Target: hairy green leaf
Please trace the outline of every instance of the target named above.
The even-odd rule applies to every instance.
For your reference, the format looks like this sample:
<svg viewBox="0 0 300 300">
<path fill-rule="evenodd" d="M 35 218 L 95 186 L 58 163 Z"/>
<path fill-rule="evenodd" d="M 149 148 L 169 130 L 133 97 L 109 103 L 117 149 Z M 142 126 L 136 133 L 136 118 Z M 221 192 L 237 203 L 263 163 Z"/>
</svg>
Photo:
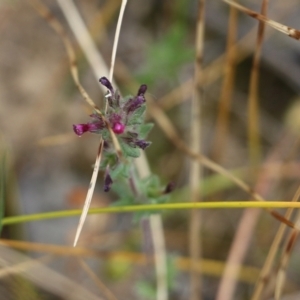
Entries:
<svg viewBox="0 0 300 300">
<path fill-rule="evenodd" d="M 147 106 L 143 105 L 137 109 L 130 115 L 128 120 L 127 125 L 133 125 L 142 124 L 144 121 L 143 115 L 144 115 L 146 108 L 146 107 Z"/>
<path fill-rule="evenodd" d="M 154 123 L 148 123 L 144 124 L 141 124 L 139 127 L 139 133 L 141 137 L 142 138 L 146 138 L 146 137 L 149 133 L 153 127 L 154 125 Z"/>
<path fill-rule="evenodd" d="M 131 157 L 136 158 L 140 156 L 140 149 L 138 148 L 134 148 L 130 146 L 124 142 L 120 142 L 120 143 L 124 156 L 129 157 Z"/>
</svg>

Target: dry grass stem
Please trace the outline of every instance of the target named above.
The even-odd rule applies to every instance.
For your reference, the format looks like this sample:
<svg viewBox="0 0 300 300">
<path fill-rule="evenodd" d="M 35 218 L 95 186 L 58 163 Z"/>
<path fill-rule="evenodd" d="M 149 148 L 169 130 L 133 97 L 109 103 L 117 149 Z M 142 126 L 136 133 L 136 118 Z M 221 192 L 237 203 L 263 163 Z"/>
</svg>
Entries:
<svg viewBox="0 0 300 300">
<path fill-rule="evenodd" d="M 275 299 L 277 300 L 281 299 L 281 297 L 283 290 L 285 282 L 286 276 L 287 267 L 293 250 L 299 235 L 299 230 L 295 229 L 293 229 L 290 233 L 284 246 L 280 261 L 279 268 L 276 280 L 275 287 Z M 295 223 L 299 225 L 300 219 L 300 211 L 298 210 Z M 298 200 L 299 200 L 300 194 L 300 187 L 299 187 L 294 197 Z"/>
<path fill-rule="evenodd" d="M 193 152 L 180 137 L 171 121 L 160 107 L 159 104 L 158 106 L 150 94 L 147 99 L 148 106 L 148 110 L 151 117 L 155 120 L 157 124 L 162 130 L 168 139 L 180 150 L 188 156 L 202 164 L 209 169 L 226 177 L 256 200 L 261 201 L 265 201 L 262 197 L 256 193 L 254 193 L 252 188 L 239 178 L 235 176 L 225 169 L 205 156 L 200 153 Z M 138 83 L 134 83 L 134 81 L 132 78 L 132 86 L 136 87 Z M 294 225 L 289 221 L 289 227 Z M 130 73 L 126 73 L 128 78 L 130 77 Z M 127 71 L 123 69 L 123 73 Z"/>
<path fill-rule="evenodd" d="M 260 273 L 255 289 L 251 298 L 251 300 L 258 300 L 260 299 L 262 294 L 265 287 L 269 281 L 272 265 L 283 237 L 286 230 L 286 225 L 282 223 L 283 224 L 280 224 L 279 228 L 273 241 L 266 259 Z M 298 201 L 300 196 L 300 188 L 299 186 L 292 200 L 294 202 Z M 288 208 L 285 214 L 285 218 L 288 219 L 290 218 L 293 211 L 293 208 Z"/>
<path fill-rule="evenodd" d="M 5 246 L 1 246 L 0 249 L 1 257 L 0 264 L 6 267 L 1 269 L 1 273 L 6 276 L 15 274 L 23 276 L 37 286 L 61 298 L 78 300 L 82 299 L 99 300 L 99 297 L 82 286 L 59 273 L 42 264 L 52 258 L 48 256 L 38 260 L 34 260 Z"/>
<path fill-rule="evenodd" d="M 239 274 L 242 267 L 242 263 L 252 238 L 251 234 L 257 222 L 260 213 L 260 209 L 245 209 L 242 214 L 240 223 L 235 233 L 233 242 L 231 244 L 230 249 L 220 283 L 218 287 L 217 295 L 216 299 L 226 300 L 235 298 L 233 297 L 239 278 Z"/>
<path fill-rule="evenodd" d="M 235 53 L 235 62 L 236 64 L 240 63 L 248 57 L 253 51 L 253 40 L 257 34 L 257 29 L 258 28 L 254 27 L 238 41 L 234 44 L 233 44 L 231 49 L 228 49 L 225 54 L 222 54 L 207 66 L 203 68 L 203 75 L 199 84 L 202 84 L 203 86 L 207 86 L 216 81 L 223 73 L 224 65 L 227 59 L 228 53 Z M 192 78 L 184 82 L 164 96 L 158 100 L 158 104 L 165 110 L 167 110 L 174 106 L 190 99 L 192 95 L 193 89 L 193 80 Z M 286 16 L 290 13 L 293 6 L 284 5 L 284 6 L 280 8 L 280 17 Z M 272 31 L 267 31 L 264 35 L 265 40 L 271 36 L 276 32 Z M 118 69 L 117 74 L 120 73 Z M 128 76 L 126 73 L 126 78 Z"/>
<path fill-rule="evenodd" d="M 118 20 L 117 25 L 116 31 L 114 39 L 112 54 L 111 61 L 109 76 L 110 81 L 114 80 L 113 79 L 113 75 L 115 62 L 117 49 L 119 38 L 122 22 L 125 10 L 127 4 L 127 0 L 122 0 L 122 2 L 121 6 Z"/>
<path fill-rule="evenodd" d="M 25 271 L 29 270 L 30 268 L 34 268 L 36 264 L 46 263 L 47 262 L 51 261 L 51 257 L 49 256 L 44 256 L 44 257 L 37 259 L 29 259 L 24 262 L 17 263 L 13 264 L 11 264 L 4 259 L 0 261 L 0 265 L 2 265 L 2 267 L 0 271 L 0 279 L 3 279 L 10 276 L 17 274 L 21 274 Z"/>
<path fill-rule="evenodd" d="M 1 203 L 3 234 L 8 239 L 0 239 L 0 277 L 3 282 L 10 281 L 4 292 L 18 296 L 26 293 L 36 299 L 43 290 L 63 299 L 117 299 L 104 279 L 105 275 L 122 278 L 122 282 L 111 283 L 116 291 L 133 294 L 131 284 L 136 284 L 136 293 L 151 295 L 154 300 L 167 300 L 173 296 L 197 300 L 214 295 L 216 300 L 232 300 L 245 288 L 254 290 L 250 300 L 260 300 L 272 294 L 275 300 L 285 299 L 285 293 L 294 285 L 287 267 L 295 250 L 300 228 L 300 212 L 293 210 L 299 206 L 300 184 L 295 193 L 295 185 L 300 177 L 298 154 L 299 142 L 291 133 L 299 125 L 297 121 L 298 106 L 296 72 L 292 56 L 294 42 L 285 36 L 300 40 L 300 30 L 283 24 L 295 24 L 296 0 L 273 2 L 272 13 L 267 16 L 269 0 L 261 0 L 254 10 L 242 5 L 239 0 L 224 0 L 214 3 L 198 0 L 197 23 L 192 26 L 190 7 L 183 2 L 173 5 L 148 3 L 144 5 L 127 7 L 128 0 L 116 0 L 99 3 L 80 3 L 73 0 L 56 0 L 52 4 L 39 0 L 27 1 L 55 32 L 47 36 L 51 44 L 61 43 L 67 55 L 52 49 L 46 51 L 32 33 L 39 20 L 28 21 L 31 11 L 16 15 L 25 8 L 19 3 L 2 5 L 0 28 L 8 42 L 3 47 L 3 67 L 9 70 L 11 61 L 20 64 L 15 81 L 3 72 L 3 96 L 13 87 L 5 112 L 9 116 L 22 96 L 27 101 L 43 99 L 34 109 L 22 103 L 24 112 L 16 112 L 18 122 L 4 119 L 4 129 L 8 128 L 15 136 L 8 134 L 7 140 L 13 144 L 20 138 L 19 146 L 30 140 L 25 151 L 16 146 L 18 172 L 25 166 L 21 187 L 22 197 L 38 202 L 43 189 L 35 189 L 34 179 L 49 166 L 45 158 L 53 150 L 53 175 L 62 170 L 59 184 L 76 183 L 74 187 L 66 186 L 69 192 L 63 200 L 71 209 L 19 215 L 9 198 L 14 185 L 9 182 L 15 171 L 3 168 Z M 68 170 L 77 152 L 66 147 L 55 149 L 50 147 L 71 143 L 75 137 L 61 130 L 79 110 L 69 111 L 67 101 L 54 106 L 50 100 L 65 93 L 72 93 L 75 86 L 84 100 L 84 113 L 96 118 L 86 124 L 72 125 L 85 131 L 101 134 L 88 191 L 77 184 L 84 178 L 73 177 L 73 171 L 83 171 L 85 159 L 90 156 L 90 147 L 79 148 L 84 160 L 74 162 L 76 170 Z M 8 225 L 58 218 L 62 221 L 73 216 L 79 216 L 73 244 L 66 246 L 19 241 L 20 231 Z M 94 195 L 101 164 L 108 164 L 105 173 L 104 191 L 108 191 L 113 180 L 113 193 L 119 196 L 120 204 L 108 205 L 111 199 L 105 194 Z M 139 230 L 121 229 L 119 216 L 127 213 L 143 216 Z M 47 264 L 54 256 L 59 261 L 70 257 L 81 265 L 68 264 L 65 275 L 49 268 Z M 15 44 L 18 40 L 31 42 L 27 55 L 38 54 L 34 61 L 25 61 L 18 53 L 14 59 Z M 154 138 L 154 146 L 148 153 L 143 151 L 151 142 L 145 139 L 153 124 L 142 124 L 146 100 L 146 120 L 153 119 L 159 133 Z M 256 262 L 264 253 L 255 249 L 254 240 L 269 251 L 260 268 L 246 266 L 245 261 Z M 106 250 L 133 243 L 146 249 L 145 253 Z M 263 43 L 274 34 L 283 41 L 279 52 L 270 45 L 263 45 L 268 54 L 262 51 Z M 33 165 L 25 159 L 33 150 L 39 153 L 38 172 L 27 171 Z M 124 90 L 139 91 L 135 96 L 126 97 L 105 94 L 119 89 L 115 78 Z M 52 178 L 40 178 L 40 183 L 56 193 L 63 191 Z M 169 183 L 165 184 L 151 172 L 146 153 L 156 160 L 153 166 Z M 191 74 L 191 48 L 186 48 L 196 32 L 194 74 Z M 33 137 L 44 134 L 55 117 L 61 118 L 49 132 L 62 133 L 37 140 Z M 204 259 L 202 245 L 217 256 L 227 257 L 225 261 Z M 11 17 L 17 16 L 18 24 L 29 24 L 29 29 L 20 35 L 15 26 L 15 19 L 7 18 L 6 13 Z M 210 233 L 227 233 L 231 240 L 213 242 Z M 175 83 L 177 78 L 186 78 L 158 100 L 151 94 L 163 92 Z M 179 276 L 189 283 L 179 294 L 174 284 Z M 107 41 L 114 38 L 111 53 L 106 63 L 98 47 L 107 55 Z M 87 232 L 86 241 L 102 247 L 91 249 L 83 247 L 83 226 Z M 209 276 L 220 282 L 215 290 L 203 286 L 203 278 L 211 287 Z M 89 82 L 90 73 L 80 75 L 79 68 L 86 68 L 86 61 L 95 79 Z M 36 129 L 36 136 L 29 129 L 23 134 L 18 126 L 29 124 Z M 260 219 L 265 217 L 262 209 L 277 220 L 261 224 Z M 169 264 L 167 247 L 180 253 Z M 112 83 L 113 89 L 97 82 L 104 75 Z M 23 252 L 49 254 L 39 259 L 32 259 Z M 203 66 L 204 46 L 211 49 L 207 56 L 208 64 Z M 105 214 L 104 220 L 87 218 L 88 214 Z M 172 110 L 169 117 L 165 111 L 177 105 L 182 106 L 182 111 Z M 104 139 L 114 146 L 104 153 Z M 87 286 L 72 279 L 74 275 L 83 278 Z M 185 227 L 168 229 L 182 220 Z M 164 225 L 162 217 L 176 212 Z M 88 263 L 101 264 L 101 273 Z M 190 169 L 180 168 L 187 158 Z M 96 236 L 99 224 L 105 235 Z M 174 188 L 173 179 L 180 187 L 169 196 Z M 189 218 L 177 221 L 187 211 Z M 228 29 L 224 28 L 224 20 L 228 15 Z M 191 100 L 190 110 L 186 116 L 187 102 Z M 228 220 L 237 226 L 225 227 Z M 58 197 L 54 207 L 62 207 Z M 36 241 L 40 238 L 39 231 L 33 235 Z M 96 208 L 89 208 L 94 197 Z M 91 93 L 99 93 L 95 102 Z M 85 89 L 85 79 L 92 88 Z M 144 89 L 151 88 L 144 99 Z M 49 58 L 43 66 L 40 59 Z M 141 269 L 147 272 L 139 279 Z M 179 256 L 188 250 L 188 257 Z M 262 225 L 270 230 L 261 232 Z M 203 203 L 205 197 L 209 197 L 209 203 Z M 211 144 L 208 156 L 204 153 Z M 205 27 L 208 35 L 204 43 Z M 168 153 L 165 146 L 173 148 Z M 38 34 L 45 34 L 44 27 Z M 81 202 L 82 209 L 75 208 Z M 271 246 L 265 242 L 271 238 Z M 113 38 L 111 30 L 116 27 Z M 203 230 L 209 234 L 202 237 Z M 181 187 L 182 178 L 186 185 Z M 42 89 L 37 86 L 44 82 Z"/>
<path fill-rule="evenodd" d="M 81 47 L 84 51 L 90 65 L 93 66 L 92 69 L 97 80 L 100 78 L 99 73 L 103 75 L 108 73 L 105 63 L 98 51 L 86 27 L 81 18 L 77 9 L 72 0 L 57 0 L 60 7 Z M 70 61 L 70 68 L 74 81 L 82 95 L 93 108 L 104 120 L 109 131 L 117 154 L 121 159 L 122 153 L 120 145 L 116 136 L 112 130 L 110 125 L 100 110 L 89 96 L 80 83 L 79 80 L 77 65 L 76 61 L 75 52 L 71 43 L 62 26 L 54 16 L 46 19 L 62 39 L 65 45 Z M 102 90 L 106 92 L 106 89 L 99 85 Z M 102 70 L 107 72 L 100 73 L 101 69 Z M 31 1 L 38 1 L 36 0 L 28 0 Z M 97 69 L 98 66 L 102 68 Z"/>
<path fill-rule="evenodd" d="M 55 245 L 29 242 L 13 240 L 0 239 L 0 245 L 7 246 L 20 250 L 25 251 L 30 251 L 38 253 L 48 253 L 53 255 L 64 256 L 87 257 L 105 257 L 103 253 L 102 254 L 98 251 L 86 248 L 80 247 L 75 247 L 61 246 Z"/>
<path fill-rule="evenodd" d="M 235 7 L 241 11 L 258 20 L 264 22 L 275 29 L 285 34 L 294 39 L 299 40 L 300 38 L 300 31 L 296 29 L 282 24 L 268 18 L 263 15 L 258 13 L 232 1 L 228 0 L 223 0 L 224 2 Z"/>
<path fill-rule="evenodd" d="M 99 55 L 99 52 L 94 42 L 75 5 L 72 0 L 56 0 L 65 17 L 78 43 L 83 51 L 88 62 L 90 66 L 95 66 L 91 68 L 97 81 L 101 76 L 108 76 L 109 72 L 105 62 L 101 55 Z M 106 88 L 99 84 L 99 88 L 102 90 L 103 94 L 106 93 Z M 111 81 L 114 86 L 115 82 Z"/>
<path fill-rule="evenodd" d="M 117 299 L 114 295 L 105 285 L 98 277 L 84 260 L 81 259 L 80 262 L 81 265 L 84 270 L 89 277 L 95 283 L 99 289 L 104 295 L 108 300 L 117 300 Z"/>
<path fill-rule="evenodd" d="M 24 251 L 31 251 L 37 253 L 49 254 L 59 256 L 84 258 L 82 257 L 90 258 L 94 258 L 106 260 L 111 260 L 117 262 L 129 262 L 135 265 L 146 266 L 149 262 L 154 263 L 154 257 L 150 257 L 143 253 L 119 251 L 106 252 L 82 247 L 74 247 L 27 242 L 1 239 L 0 241 L 0 245 L 4 245 L 16 249 Z M 224 262 L 215 260 L 206 259 L 202 259 L 197 262 L 195 268 L 197 272 L 216 277 L 220 277 L 225 267 Z M 256 280 L 259 273 L 259 269 L 249 266 L 242 266 L 238 275 L 239 281 L 250 284 L 253 284 Z M 174 261 L 176 268 L 181 271 L 186 272 L 190 272 L 191 260 L 189 257 L 176 257 Z"/>
<path fill-rule="evenodd" d="M 175 146 L 184 153 L 191 158 L 194 159 L 209 169 L 226 177 L 235 184 L 247 193 L 254 199 L 258 201 L 265 201 L 263 197 L 262 197 L 257 193 L 247 184 L 242 180 L 234 175 L 218 164 L 214 162 L 202 154 L 196 153 L 188 147 L 186 145 L 184 141 L 180 137 L 175 128 L 171 122 L 162 110 L 155 103 L 150 97 L 148 103 L 149 111 L 154 119 L 166 135 Z M 270 209 L 266 209 L 271 215 L 281 222 L 283 222 L 288 226 L 295 229 L 295 224 L 285 218 L 277 212 Z"/>
<path fill-rule="evenodd" d="M 191 124 L 190 147 L 195 153 L 201 153 L 201 104 L 203 101 L 203 95 L 201 82 L 202 72 L 203 53 L 204 45 L 204 35 L 205 21 L 204 17 L 205 13 L 205 0 L 198 0 L 198 13 L 196 29 L 196 41 L 195 46 L 196 50 L 194 80 L 193 94 L 191 106 Z M 190 300 L 198 300 L 202 299 L 201 295 L 202 285 L 201 277 L 194 267 L 201 257 L 201 241 L 200 237 L 201 227 L 201 212 L 198 210 L 192 210 L 190 217 L 189 244 L 189 248 L 191 260 L 190 291 Z M 189 175 L 189 184 L 192 203 L 200 201 L 199 183 L 201 182 L 201 165 L 196 162 L 198 161 L 191 161 L 191 165 Z"/>
<path fill-rule="evenodd" d="M 230 248 L 227 260 L 228 269 L 226 266 L 218 291 L 218 295 L 229 295 L 228 299 L 232 299 L 237 283 L 235 279 L 238 275 L 238 271 L 241 266 L 251 242 L 257 221 L 260 215 L 261 210 L 257 209 L 246 209 L 243 213 Z M 256 191 L 261 195 L 267 196 L 274 184 L 274 180 L 278 180 L 281 179 L 272 177 L 274 169 L 266 167 L 273 164 L 283 156 L 284 150 L 287 146 L 288 140 L 282 138 L 268 156 L 264 164 L 263 168 L 261 168 L 258 174 L 256 185 L 254 189 Z"/>
<path fill-rule="evenodd" d="M 236 45 L 238 22 L 238 10 L 232 6 L 230 9 L 228 30 L 226 52 L 226 58 L 224 64 L 224 76 L 223 80 L 218 108 L 218 113 L 215 132 L 213 140 L 212 157 L 217 162 L 221 162 L 222 154 L 224 154 L 224 150 L 226 149 L 225 145 L 229 124 L 229 115 L 231 103 L 233 92 L 234 82 L 236 63 L 236 58 L 237 54 L 235 45 Z"/>
<path fill-rule="evenodd" d="M 95 187 L 97 180 L 97 178 L 99 171 L 101 159 L 103 148 L 103 142 L 101 137 L 95 163 L 88 191 L 86 198 L 84 202 L 84 206 L 81 214 L 78 226 L 76 230 L 76 233 L 73 245 L 74 247 L 76 246 L 81 232 L 88 213 Z"/>
<path fill-rule="evenodd" d="M 153 244 L 154 250 L 154 257 L 156 273 L 157 288 L 156 297 L 157 300 L 164 300 L 168 299 L 168 293 L 167 270 L 167 259 L 165 245 L 165 241 L 163 233 L 163 228 L 162 219 L 159 214 L 152 214 L 150 217 L 150 225 Z"/>
<path fill-rule="evenodd" d="M 35 9 L 49 24 L 61 38 L 64 44 L 68 57 L 70 66 L 70 70 L 75 84 L 85 100 L 94 110 L 102 116 L 101 112 L 94 102 L 90 97 L 87 92 L 80 83 L 79 78 L 77 64 L 74 50 L 72 45 L 64 29 L 61 24 L 49 10 L 41 1 L 37 0 L 28 0 Z"/>
<path fill-rule="evenodd" d="M 61 3 L 61 7 L 63 10 L 71 28 L 79 43 L 86 56 L 90 58 L 88 60 L 93 71 L 97 79 L 99 78 L 99 73 L 103 74 L 107 74 L 108 72 L 103 59 L 102 59 L 100 54 L 91 38 L 88 39 L 84 37 L 90 35 L 86 28 L 75 6 L 71 0 L 68 0 L 69 6 L 72 5 L 72 16 L 69 10 L 66 9 L 65 3 Z M 120 30 L 121 23 L 126 5 L 126 1 L 123 1 L 119 17 L 119 23 L 116 34 L 115 43 L 117 42 Z M 157 273 L 160 273 L 159 279 L 160 278 L 166 277 L 166 260 L 165 263 L 157 265 L 156 266 Z M 157 283 L 159 288 L 164 291 L 157 290 L 158 295 L 167 295 L 167 289 L 166 280 Z M 114 144 L 120 156 L 121 150 L 116 137 L 109 126 L 108 125 Z M 135 164 L 136 165 L 138 164 L 142 166 L 137 169 L 139 170 L 146 165 L 148 165 L 146 158 L 146 156 L 142 156 Z M 163 228 L 155 234 L 160 236 L 163 240 Z M 114 45 L 115 51 L 112 55 L 112 61 L 115 61 L 116 47 Z M 116 85 L 111 77 L 112 84 L 116 87 Z M 111 66 L 111 75 L 113 70 L 113 66 Z M 78 24 L 80 24 L 80 28 L 78 28 Z M 149 167 L 144 170 L 149 170 Z M 150 174 L 145 174 L 147 177 Z M 60 0 L 59 3 L 64 1 Z M 87 44 L 86 39 L 88 42 Z"/>
<path fill-rule="evenodd" d="M 265 22 L 259 21 L 255 50 L 254 55 L 251 72 L 249 89 L 248 106 L 248 132 L 249 142 L 250 160 L 254 165 L 259 163 L 261 155 L 259 131 L 259 101 L 258 97 L 259 77 L 259 71 L 261 52 L 264 35 L 265 27 Z M 264 17 L 267 12 L 268 0 L 263 0 L 262 2 L 261 13 Z"/>
</svg>

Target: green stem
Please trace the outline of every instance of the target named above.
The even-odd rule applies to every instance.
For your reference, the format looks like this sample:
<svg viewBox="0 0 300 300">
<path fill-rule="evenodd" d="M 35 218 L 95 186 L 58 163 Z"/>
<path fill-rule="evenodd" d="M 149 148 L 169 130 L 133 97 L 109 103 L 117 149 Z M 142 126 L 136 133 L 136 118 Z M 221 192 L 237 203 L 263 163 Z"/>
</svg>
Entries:
<svg viewBox="0 0 300 300">
<path fill-rule="evenodd" d="M 189 202 L 183 203 L 151 204 L 139 205 L 134 205 L 113 207 L 97 208 L 93 208 L 89 210 L 89 214 L 118 213 L 148 211 L 170 210 L 187 209 L 219 209 L 250 208 L 300 208 L 300 202 L 270 201 L 266 202 L 248 201 L 235 201 L 233 202 L 197 202 L 193 203 Z M 67 211 L 62 211 L 42 213 L 9 217 L 2 219 L 2 225 L 8 225 L 27 222 L 34 221 L 58 218 L 70 217 L 80 215 L 82 211 L 80 210 L 65 210 Z"/>
</svg>

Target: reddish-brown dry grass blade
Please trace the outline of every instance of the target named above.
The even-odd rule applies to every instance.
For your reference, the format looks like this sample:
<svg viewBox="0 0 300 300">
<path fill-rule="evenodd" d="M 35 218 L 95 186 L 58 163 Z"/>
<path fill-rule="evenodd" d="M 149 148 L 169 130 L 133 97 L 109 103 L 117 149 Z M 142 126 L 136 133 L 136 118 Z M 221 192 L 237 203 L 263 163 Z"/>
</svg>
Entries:
<svg viewBox="0 0 300 300">
<path fill-rule="evenodd" d="M 215 132 L 213 139 L 212 158 L 217 162 L 221 162 L 222 156 L 226 150 L 226 143 L 227 135 L 229 124 L 229 115 L 231 104 L 233 92 L 236 63 L 237 59 L 236 60 L 237 52 L 235 47 L 238 24 L 238 10 L 234 7 L 230 8 L 226 52 L 226 58 L 224 64 L 224 75 L 218 107 L 218 113 Z"/>
<path fill-rule="evenodd" d="M 251 72 L 249 88 L 248 107 L 248 134 L 249 144 L 250 160 L 253 165 L 258 164 L 261 156 L 259 131 L 259 112 L 258 95 L 259 73 L 260 60 L 262 44 L 264 36 L 265 26 L 265 22 L 261 21 L 260 20 L 259 24 L 254 55 Z M 261 13 L 265 17 L 267 10 L 268 4 L 268 0 L 265 0 L 262 2 Z"/>
<path fill-rule="evenodd" d="M 300 38 L 300 31 L 294 28 L 287 26 L 275 21 L 268 18 L 263 15 L 258 13 L 232 1 L 228 0 L 222 0 L 232 6 L 236 7 L 236 8 L 254 18 L 260 21 L 264 22 L 275 29 L 285 34 L 294 39 L 299 40 Z"/>
</svg>

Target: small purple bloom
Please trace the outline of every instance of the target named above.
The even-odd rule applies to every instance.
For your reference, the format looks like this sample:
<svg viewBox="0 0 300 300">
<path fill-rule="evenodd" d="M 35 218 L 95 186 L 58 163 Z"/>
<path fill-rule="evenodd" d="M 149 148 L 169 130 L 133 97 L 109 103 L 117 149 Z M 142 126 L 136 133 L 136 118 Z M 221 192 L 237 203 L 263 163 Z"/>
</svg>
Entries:
<svg viewBox="0 0 300 300">
<path fill-rule="evenodd" d="M 137 140 L 136 142 L 135 140 L 135 145 L 142 149 L 142 150 L 146 150 L 144 149 L 147 148 L 151 143 L 151 142 L 143 140 Z"/>
<path fill-rule="evenodd" d="M 122 118 L 120 114 L 114 113 L 109 117 L 109 120 L 112 127 L 113 132 L 116 134 L 121 134 L 123 133 L 125 129 L 125 125 L 122 121 Z"/>
<path fill-rule="evenodd" d="M 144 104 L 146 100 L 145 99 L 143 95 L 139 95 L 134 98 L 129 100 L 125 105 L 125 110 L 126 108 L 127 113 L 129 113 L 133 112 Z"/>
<path fill-rule="evenodd" d="M 122 118 L 120 114 L 114 113 L 110 115 L 109 120 L 111 124 L 120 123 L 122 120 Z"/>
<path fill-rule="evenodd" d="M 108 192 L 110 190 L 111 186 L 113 183 L 113 181 L 111 177 L 108 172 L 107 170 L 105 175 L 104 182 L 104 192 Z"/>
<path fill-rule="evenodd" d="M 73 125 L 73 129 L 75 133 L 79 136 L 83 135 L 83 133 L 88 132 L 96 132 L 104 128 L 105 126 L 105 124 L 101 117 L 96 114 L 92 114 L 91 117 L 97 120 L 85 124 L 81 124 Z"/>
<path fill-rule="evenodd" d="M 141 85 L 138 91 L 137 96 L 144 95 L 147 89 L 147 85 L 143 84 L 144 85 Z"/>
<path fill-rule="evenodd" d="M 76 124 L 78 125 L 73 125 L 73 129 L 75 133 L 79 136 L 80 136 L 84 133 L 88 131 L 88 124 Z"/>
<path fill-rule="evenodd" d="M 114 122 L 112 129 L 115 134 L 121 134 L 123 133 L 125 129 L 125 125 L 119 122 L 115 123 Z"/>
<path fill-rule="evenodd" d="M 151 143 L 147 141 L 139 139 L 140 137 L 140 131 L 139 124 L 143 124 L 144 105 L 146 101 L 144 94 L 147 92 L 147 85 L 143 84 L 138 90 L 137 95 L 128 99 L 121 99 L 118 91 L 114 89 L 110 81 L 105 77 L 100 77 L 99 82 L 108 89 L 107 95 L 105 97 L 109 106 L 107 110 L 103 113 L 104 117 L 99 113 L 96 112 L 90 115 L 92 121 L 85 124 L 81 124 L 73 125 L 74 132 L 79 136 L 83 135 L 86 132 L 101 134 L 105 144 L 105 148 L 108 152 L 112 147 L 112 138 L 108 133 L 107 129 L 110 128 L 114 134 L 118 135 L 118 139 L 123 143 L 127 144 L 130 147 L 144 149 L 148 147 Z M 110 185 L 112 181 L 109 175 L 105 175 L 106 184 L 105 185 L 105 190 L 109 190 Z M 135 111 L 140 108 L 142 110 Z"/>
<path fill-rule="evenodd" d="M 109 80 L 105 77 L 101 77 L 99 80 L 100 83 L 109 89 L 112 94 L 114 93 L 114 90 Z"/>
<path fill-rule="evenodd" d="M 93 123 L 81 124 L 73 125 L 73 129 L 75 133 L 79 136 L 83 135 L 86 132 L 97 132 L 99 130 L 103 129 L 103 124 L 100 122 L 97 122 Z"/>
</svg>

